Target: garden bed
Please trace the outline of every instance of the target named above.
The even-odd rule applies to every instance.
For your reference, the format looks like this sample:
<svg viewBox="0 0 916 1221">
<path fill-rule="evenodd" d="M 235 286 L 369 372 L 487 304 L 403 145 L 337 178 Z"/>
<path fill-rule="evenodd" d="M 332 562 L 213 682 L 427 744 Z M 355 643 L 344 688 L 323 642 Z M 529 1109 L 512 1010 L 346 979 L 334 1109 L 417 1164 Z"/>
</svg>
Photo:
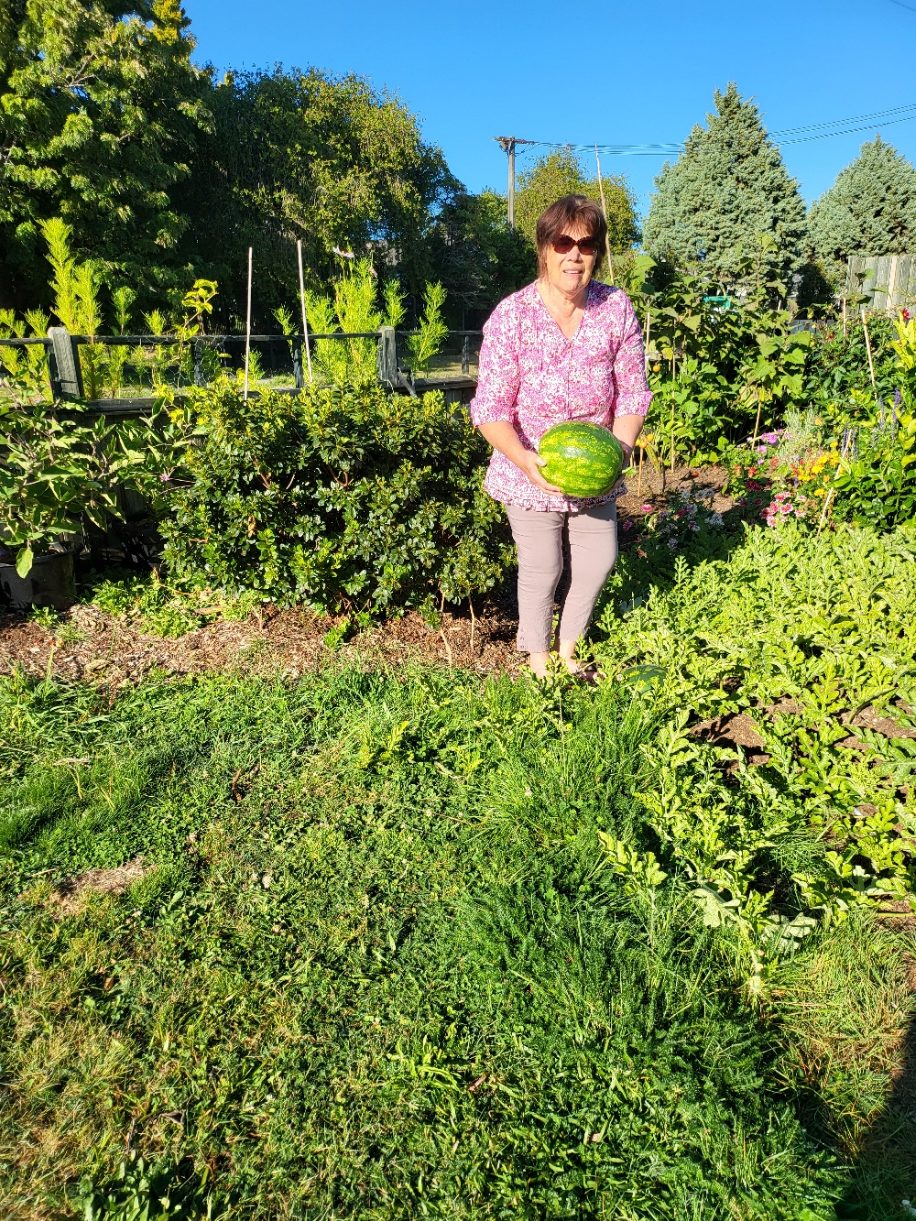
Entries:
<svg viewBox="0 0 916 1221">
<path fill-rule="evenodd" d="M 34 676 L 50 674 L 64 681 L 87 680 L 115 687 L 139 680 L 152 669 L 182 675 L 229 668 L 261 673 L 276 672 L 294 677 L 328 663 L 337 650 L 376 657 L 382 662 L 415 661 L 452 664 L 483 673 L 517 672 L 525 661 L 515 648 L 515 599 L 511 581 L 503 590 L 482 600 L 472 619 L 466 607 L 459 614 L 444 609 L 435 625 L 415 612 L 381 623 L 342 645 L 327 644 L 344 617 L 315 615 L 298 609 L 266 608 L 238 623 L 214 615 L 212 621 L 174 639 L 144 633 L 136 622 L 84 603 L 54 619 L 0 614 L 0 674 L 19 666 Z M 647 509 L 663 510 L 673 495 L 711 491 L 707 504 L 720 514 L 734 509 L 735 499 L 720 492 L 726 475 L 722 467 L 693 468 L 682 466 L 661 475 L 646 463 L 641 480 L 632 474 L 618 503 L 621 549 L 638 547 Z"/>
</svg>

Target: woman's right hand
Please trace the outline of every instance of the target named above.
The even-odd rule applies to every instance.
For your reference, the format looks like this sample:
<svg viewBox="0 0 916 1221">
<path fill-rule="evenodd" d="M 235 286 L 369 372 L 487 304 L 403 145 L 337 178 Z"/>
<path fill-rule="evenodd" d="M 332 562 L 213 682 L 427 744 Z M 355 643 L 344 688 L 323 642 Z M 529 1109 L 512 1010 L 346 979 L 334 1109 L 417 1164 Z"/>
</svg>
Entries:
<svg viewBox="0 0 916 1221">
<path fill-rule="evenodd" d="M 552 494 L 563 495 L 562 490 L 551 484 L 542 476 L 540 468 L 546 465 L 546 459 L 542 458 L 534 451 L 526 451 L 516 460 L 516 464 L 529 480 L 533 484 L 541 490 Z"/>
</svg>

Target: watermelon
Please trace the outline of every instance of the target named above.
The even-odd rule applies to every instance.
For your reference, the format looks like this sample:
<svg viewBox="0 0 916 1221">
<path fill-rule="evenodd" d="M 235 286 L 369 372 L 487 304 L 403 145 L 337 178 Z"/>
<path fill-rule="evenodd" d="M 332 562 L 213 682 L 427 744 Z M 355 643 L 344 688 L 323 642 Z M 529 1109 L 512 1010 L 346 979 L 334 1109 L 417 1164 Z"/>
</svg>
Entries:
<svg viewBox="0 0 916 1221">
<path fill-rule="evenodd" d="M 540 456 L 547 460 L 541 471 L 542 476 L 569 496 L 580 498 L 599 496 L 608 491 L 619 479 L 625 463 L 624 451 L 620 443 L 607 428 L 591 423 L 570 421 L 553 426 L 542 435 L 538 449 Z"/>
</svg>

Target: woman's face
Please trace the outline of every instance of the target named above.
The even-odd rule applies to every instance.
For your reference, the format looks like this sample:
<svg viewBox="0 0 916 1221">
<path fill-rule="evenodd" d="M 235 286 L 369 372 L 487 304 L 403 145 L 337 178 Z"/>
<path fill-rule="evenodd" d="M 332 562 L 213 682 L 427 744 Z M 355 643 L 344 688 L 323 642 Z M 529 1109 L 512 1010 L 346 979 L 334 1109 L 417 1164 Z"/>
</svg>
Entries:
<svg viewBox="0 0 916 1221">
<path fill-rule="evenodd" d="M 596 246 L 593 251 L 583 251 L 575 244 L 567 251 L 555 249 L 555 244 L 548 243 L 542 255 L 544 275 L 550 286 L 564 296 L 573 298 L 579 295 L 589 284 L 597 261 L 598 253 Z M 561 238 L 566 237 L 577 240 L 590 238 L 588 231 L 578 225 L 573 224 L 564 228 L 555 243 Z"/>
</svg>

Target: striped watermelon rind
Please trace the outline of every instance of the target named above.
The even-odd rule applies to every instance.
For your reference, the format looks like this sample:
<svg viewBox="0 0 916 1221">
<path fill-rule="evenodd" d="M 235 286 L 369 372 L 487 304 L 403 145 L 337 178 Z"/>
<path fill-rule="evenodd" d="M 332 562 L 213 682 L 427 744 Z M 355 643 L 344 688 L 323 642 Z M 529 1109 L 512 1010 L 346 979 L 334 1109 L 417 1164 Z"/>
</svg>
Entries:
<svg viewBox="0 0 916 1221">
<path fill-rule="evenodd" d="M 588 498 L 602 495 L 611 489 L 620 477 L 625 461 L 624 451 L 620 443 L 609 430 L 599 425 L 580 421 L 569 421 L 551 427 L 542 436 L 538 448 L 540 456 L 547 461 L 541 469 L 542 476 L 566 495 L 577 498 Z"/>
</svg>

